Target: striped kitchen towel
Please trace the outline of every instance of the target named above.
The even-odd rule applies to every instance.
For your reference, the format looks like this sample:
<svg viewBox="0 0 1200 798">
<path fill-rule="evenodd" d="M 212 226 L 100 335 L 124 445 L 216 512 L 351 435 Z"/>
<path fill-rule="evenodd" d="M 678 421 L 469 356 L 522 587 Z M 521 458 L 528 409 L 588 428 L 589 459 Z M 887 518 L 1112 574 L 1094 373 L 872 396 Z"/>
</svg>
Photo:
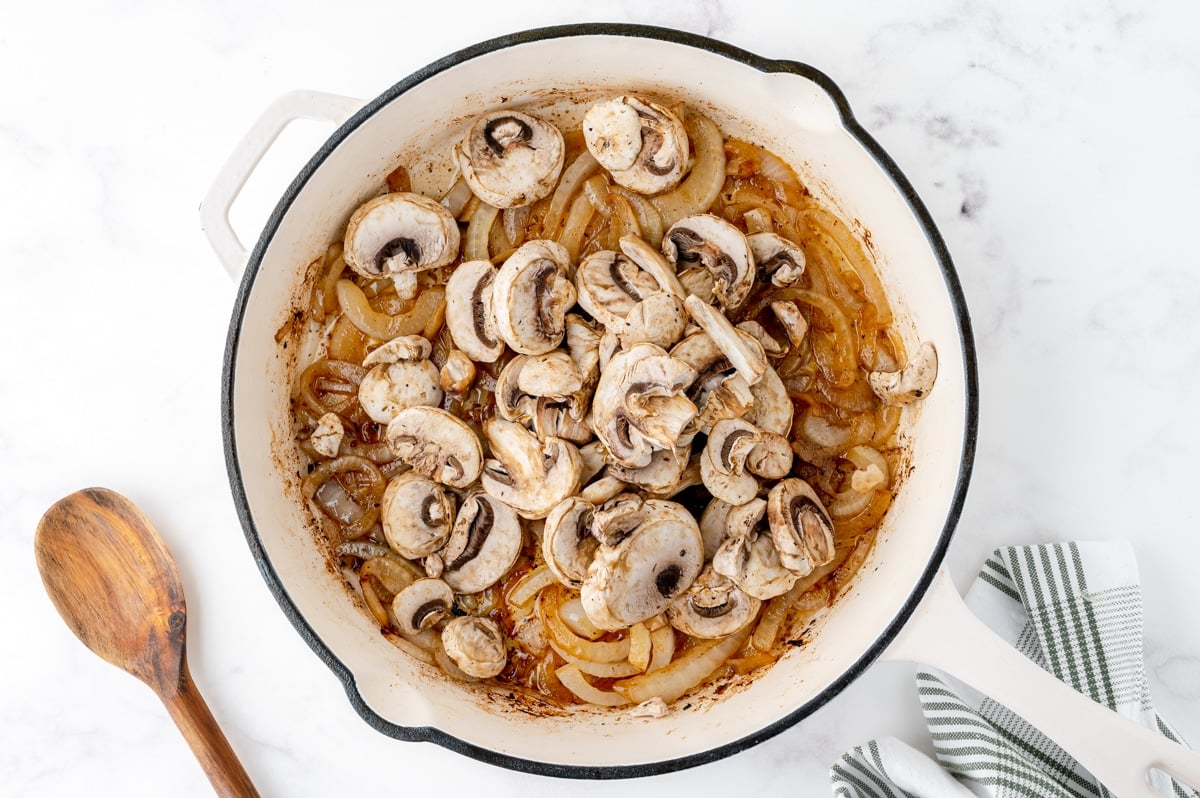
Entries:
<svg viewBox="0 0 1200 798">
<path fill-rule="evenodd" d="M 1144 667 L 1141 592 L 1132 547 L 1126 543 L 1086 542 L 1014 547 L 997 550 L 987 562 L 965 599 L 968 605 L 985 623 L 1038 665 L 1092 699 L 1178 742 L 1180 737 L 1153 709 Z M 918 751 L 891 737 L 873 741 L 847 752 L 831 768 L 833 792 L 837 798 L 967 798 L 978 795 L 1000 798 L 1108 798 L 1110 793 L 1055 744 L 1003 706 L 949 676 L 933 670 L 917 670 L 918 695 L 941 768 Z M 1200 798 L 1200 794 L 1156 772 L 1152 783 L 1165 796 Z"/>
</svg>

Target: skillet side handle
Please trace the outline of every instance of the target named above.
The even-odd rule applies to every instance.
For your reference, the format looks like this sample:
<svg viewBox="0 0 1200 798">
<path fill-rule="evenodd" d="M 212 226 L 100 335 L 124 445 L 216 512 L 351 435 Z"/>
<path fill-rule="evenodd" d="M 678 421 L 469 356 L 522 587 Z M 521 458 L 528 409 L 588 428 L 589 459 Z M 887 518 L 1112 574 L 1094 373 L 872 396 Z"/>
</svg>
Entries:
<svg viewBox="0 0 1200 798">
<path fill-rule="evenodd" d="M 1163 798 L 1149 783 L 1148 770 L 1154 767 L 1193 787 L 1200 788 L 1200 755 L 1091 700 L 1034 664 L 975 617 L 962 600 L 947 572 L 942 569 L 908 624 L 884 654 L 884 658 L 930 665 L 954 676 L 1014 711 L 1069 753 L 1118 798 Z"/>
<path fill-rule="evenodd" d="M 308 119 L 340 125 L 364 104 L 364 100 L 315 91 L 294 91 L 279 97 L 261 115 L 235 148 L 221 169 L 200 206 L 201 225 L 212 247 L 225 269 L 235 281 L 240 277 L 248 257 L 248 252 L 229 221 L 229 211 L 248 179 L 283 130 L 294 121 Z"/>
</svg>

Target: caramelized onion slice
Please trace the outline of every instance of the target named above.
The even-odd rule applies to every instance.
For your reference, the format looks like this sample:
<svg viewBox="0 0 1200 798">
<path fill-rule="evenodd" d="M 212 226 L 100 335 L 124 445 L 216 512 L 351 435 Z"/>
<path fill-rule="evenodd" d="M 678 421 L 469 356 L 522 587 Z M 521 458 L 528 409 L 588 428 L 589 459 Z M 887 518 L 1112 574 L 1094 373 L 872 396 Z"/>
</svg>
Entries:
<svg viewBox="0 0 1200 798">
<path fill-rule="evenodd" d="M 595 662 L 574 656 L 550 639 L 549 646 L 566 662 L 573 665 L 586 674 L 600 678 L 619 678 L 628 677 L 639 673 L 643 670 L 628 662 Z"/>
<path fill-rule="evenodd" d="M 669 703 L 677 699 L 704 680 L 736 652 L 751 632 L 748 625 L 738 632 L 725 638 L 698 644 L 661 669 L 627 679 L 613 685 L 615 691 L 637 704 L 656 696 Z"/>
<path fill-rule="evenodd" d="M 543 565 L 528 572 L 515 583 L 508 595 L 509 604 L 519 607 L 525 607 L 530 605 L 540 591 L 558 581 L 553 573 L 547 566 Z"/>
<path fill-rule="evenodd" d="M 581 700 L 588 703 L 601 706 L 613 707 L 622 706 L 629 703 L 629 699 L 617 693 L 601 690 L 590 684 L 578 667 L 572 664 L 568 664 L 556 670 L 556 674 L 560 682 L 573 694 Z"/>
<path fill-rule="evenodd" d="M 685 121 L 685 127 L 695 149 L 695 161 L 689 173 L 682 183 L 672 191 L 653 197 L 650 201 L 659 212 L 664 228 L 668 228 L 682 218 L 705 211 L 717 198 L 725 181 L 725 160 L 724 139 L 716 124 L 703 115 L 691 113 Z"/>
<path fill-rule="evenodd" d="M 393 316 L 373 310 L 361 288 L 351 281 L 343 279 L 337 282 L 338 301 L 347 318 L 362 332 L 376 339 L 387 341 L 400 336 L 420 334 L 444 299 L 445 289 L 441 286 L 431 286 L 423 290 L 409 311 Z"/>
<path fill-rule="evenodd" d="M 630 642 L 628 638 L 617 641 L 594 642 L 578 636 L 570 631 L 559 616 L 558 609 L 561 603 L 561 591 L 551 587 L 541 592 L 537 600 L 538 614 L 551 641 L 576 658 L 596 662 L 620 662 L 628 659 L 630 646 Z"/>
</svg>

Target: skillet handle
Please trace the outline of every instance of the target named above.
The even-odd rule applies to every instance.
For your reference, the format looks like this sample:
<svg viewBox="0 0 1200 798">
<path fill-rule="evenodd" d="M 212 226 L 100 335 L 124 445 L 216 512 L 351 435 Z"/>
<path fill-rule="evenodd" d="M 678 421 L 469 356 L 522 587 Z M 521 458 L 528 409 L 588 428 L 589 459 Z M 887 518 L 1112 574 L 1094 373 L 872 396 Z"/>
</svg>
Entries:
<svg viewBox="0 0 1200 798">
<path fill-rule="evenodd" d="M 364 100 L 315 91 L 294 91 L 279 97 L 264 111 L 235 148 L 221 169 L 200 206 L 201 225 L 216 255 L 232 278 L 239 279 L 249 253 L 230 223 L 229 210 L 249 178 L 282 131 L 295 120 L 308 119 L 340 125 L 364 104 Z"/>
<path fill-rule="evenodd" d="M 953 675 L 1017 713 L 1070 754 L 1118 798 L 1163 798 L 1149 783 L 1148 769 L 1156 768 L 1193 787 L 1200 788 L 1200 755 L 1091 700 L 1040 668 L 997 635 L 967 608 L 946 571 L 942 568 L 911 620 L 884 654 L 884 658 L 926 664 Z"/>
</svg>

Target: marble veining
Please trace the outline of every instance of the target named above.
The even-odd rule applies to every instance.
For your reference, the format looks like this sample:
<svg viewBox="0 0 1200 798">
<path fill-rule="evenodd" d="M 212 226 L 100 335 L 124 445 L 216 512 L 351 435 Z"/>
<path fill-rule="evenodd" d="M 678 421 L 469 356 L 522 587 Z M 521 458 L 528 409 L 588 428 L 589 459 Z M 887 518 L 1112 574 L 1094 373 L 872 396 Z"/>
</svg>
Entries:
<svg viewBox="0 0 1200 798">
<path fill-rule="evenodd" d="M 918 0 L 912 3 L 662 2 L 420 5 L 376 2 L 146 3 L 119 0 L 110 3 L 8 4 L 0 9 L 0 244 L 6 278 L 0 297 L 6 355 L 0 373 L 0 549 L 5 656 L 0 659 L 0 791 L 7 795 L 209 795 L 208 784 L 159 704 L 145 687 L 94 657 L 60 624 L 33 568 L 32 534 L 41 510 L 70 490 L 101 483 L 128 493 L 155 521 L 178 560 L 188 592 L 192 672 L 264 795 L 382 794 L 435 785 L 440 794 L 461 795 L 485 782 L 495 796 L 719 794 L 828 795 L 827 767 L 844 749 L 888 733 L 929 750 L 909 665 L 877 665 L 805 722 L 740 755 L 692 770 L 623 784 L 571 784 L 498 770 L 428 744 L 402 744 L 375 733 L 353 713 L 340 684 L 288 625 L 248 554 L 225 482 L 217 382 L 234 291 L 201 234 L 195 208 L 227 155 L 261 109 L 286 90 L 312 88 L 368 98 L 446 52 L 516 30 L 583 20 L 648 23 L 711 35 L 764 56 L 811 63 L 840 84 L 858 118 L 899 164 L 927 205 L 954 257 L 975 324 L 982 394 L 976 474 L 947 564 L 962 587 L 996 546 L 1068 539 L 1129 539 L 1136 547 L 1145 595 L 1147 670 L 1157 707 L 1183 734 L 1200 743 L 1200 635 L 1191 570 L 1200 553 L 1194 502 L 1200 429 L 1193 419 L 1200 388 L 1200 270 L 1194 240 L 1200 121 L 1200 5 L 1172 0 L 1011 4 L 982 0 Z M 236 210 L 240 233 L 250 241 L 306 152 L 256 175 L 258 189 Z"/>
</svg>

